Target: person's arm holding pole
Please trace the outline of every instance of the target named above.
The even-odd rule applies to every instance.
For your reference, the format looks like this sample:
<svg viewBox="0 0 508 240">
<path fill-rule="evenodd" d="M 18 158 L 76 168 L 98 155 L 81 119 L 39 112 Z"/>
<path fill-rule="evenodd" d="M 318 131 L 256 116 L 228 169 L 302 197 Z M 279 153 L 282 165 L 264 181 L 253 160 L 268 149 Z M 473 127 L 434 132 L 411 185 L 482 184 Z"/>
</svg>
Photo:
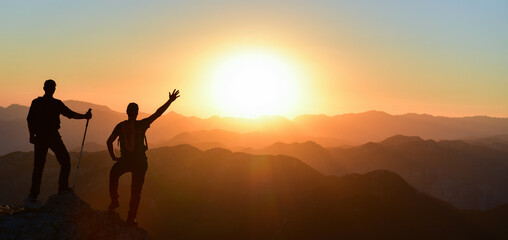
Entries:
<svg viewBox="0 0 508 240">
<path fill-rule="evenodd" d="M 81 119 L 83 118 L 87 119 L 85 129 L 81 147 L 80 156 L 79 154 L 78 163 L 76 169 L 75 177 L 72 189 L 74 190 L 77 178 L 80 162 L 82 155 L 84 145 L 87 131 L 88 125 L 92 115 L 91 112 L 92 109 L 88 109 L 88 110 L 86 114 L 77 114 L 79 118 L 75 118 L 77 119 Z"/>
</svg>

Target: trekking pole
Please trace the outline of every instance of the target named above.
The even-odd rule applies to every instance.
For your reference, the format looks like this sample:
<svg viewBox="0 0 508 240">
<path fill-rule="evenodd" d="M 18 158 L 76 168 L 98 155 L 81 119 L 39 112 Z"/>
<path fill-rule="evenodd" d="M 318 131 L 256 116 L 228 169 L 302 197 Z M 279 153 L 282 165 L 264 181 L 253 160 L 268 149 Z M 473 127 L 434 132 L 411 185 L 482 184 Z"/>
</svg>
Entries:
<svg viewBox="0 0 508 240">
<path fill-rule="evenodd" d="M 72 189 L 74 190 L 76 183 L 79 167 L 82 154 L 85 141 L 89 119 L 87 119 L 85 129 L 83 138 L 82 142 L 81 149 L 80 153 L 76 170 L 74 181 Z M 91 110 L 89 107 L 89 111 L 88 109 L 87 113 L 91 113 L 92 108 Z"/>
</svg>

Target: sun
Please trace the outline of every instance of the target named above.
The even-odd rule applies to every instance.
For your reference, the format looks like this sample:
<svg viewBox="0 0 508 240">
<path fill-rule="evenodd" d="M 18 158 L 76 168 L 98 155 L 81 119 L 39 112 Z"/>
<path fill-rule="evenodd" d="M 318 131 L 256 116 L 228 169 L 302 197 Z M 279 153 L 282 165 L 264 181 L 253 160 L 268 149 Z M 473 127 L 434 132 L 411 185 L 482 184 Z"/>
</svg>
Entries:
<svg viewBox="0 0 508 240">
<path fill-rule="evenodd" d="M 212 101 L 216 104 L 219 111 L 225 116 L 254 118 L 266 115 L 286 115 L 293 111 L 297 104 L 299 92 L 299 83 L 300 79 L 296 69 L 289 60 L 272 52 L 256 50 L 254 50 L 233 53 L 219 60 L 213 68 L 209 76 L 212 90 L 210 92 Z"/>
</svg>

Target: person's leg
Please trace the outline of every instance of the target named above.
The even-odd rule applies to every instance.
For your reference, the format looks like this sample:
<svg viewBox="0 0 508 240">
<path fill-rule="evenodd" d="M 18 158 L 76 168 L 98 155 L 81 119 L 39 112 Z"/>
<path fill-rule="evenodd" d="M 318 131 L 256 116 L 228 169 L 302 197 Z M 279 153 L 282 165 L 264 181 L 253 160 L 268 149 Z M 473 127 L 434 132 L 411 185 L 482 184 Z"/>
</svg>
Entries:
<svg viewBox="0 0 508 240">
<path fill-rule="evenodd" d="M 50 148 L 54 153 L 61 167 L 59 177 L 59 192 L 69 191 L 70 190 L 68 182 L 70 171 L 71 166 L 70 163 L 70 157 L 68 152 L 61 138 L 57 137 L 51 141 Z"/>
<path fill-rule="evenodd" d="M 113 166 L 110 172 L 109 181 L 109 190 L 111 201 L 110 207 L 108 208 L 112 210 L 115 209 L 119 206 L 118 199 L 119 198 L 118 191 L 118 184 L 120 176 L 124 174 L 127 170 L 124 164 L 120 162 L 116 162 Z"/>
<path fill-rule="evenodd" d="M 127 221 L 136 223 L 135 222 L 140 201 L 140 197 L 142 188 L 144 183 L 145 175 L 147 168 L 147 162 L 142 162 L 138 164 L 136 164 L 136 165 L 132 172 L 132 173 L 131 196 Z"/>
<path fill-rule="evenodd" d="M 46 143 L 41 141 L 34 143 L 34 164 L 32 176 L 32 183 L 30 191 L 30 196 L 31 200 L 36 200 L 40 192 L 40 190 L 42 175 L 46 160 L 46 156 L 48 151 L 48 147 Z"/>
</svg>

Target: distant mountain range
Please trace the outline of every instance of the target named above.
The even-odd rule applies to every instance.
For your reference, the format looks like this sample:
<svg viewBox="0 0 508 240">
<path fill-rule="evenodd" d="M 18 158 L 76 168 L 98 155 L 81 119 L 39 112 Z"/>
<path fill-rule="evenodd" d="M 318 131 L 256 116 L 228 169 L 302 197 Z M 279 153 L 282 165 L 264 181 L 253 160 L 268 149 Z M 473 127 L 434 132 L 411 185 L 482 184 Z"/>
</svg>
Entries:
<svg viewBox="0 0 508 240">
<path fill-rule="evenodd" d="M 145 181 L 139 215 L 139 223 L 154 239 L 504 239 L 508 238 L 507 205 L 486 211 L 463 211 L 413 188 L 399 176 L 391 171 L 377 170 L 361 174 L 351 174 L 340 177 L 323 175 L 297 159 L 288 156 L 256 155 L 236 153 L 223 149 L 200 150 L 188 145 L 152 149 L 148 151 L 149 167 Z M 105 209 L 108 203 L 107 182 L 109 169 L 113 163 L 106 152 L 84 153 L 76 188 L 77 194 L 97 209 Z M 33 153 L 16 152 L 0 157 L 0 204 L 22 201 L 28 191 Z M 54 158 L 50 155 L 43 178 L 42 199 L 55 192 L 58 166 Z M 120 212 L 123 216 L 128 205 L 130 177 L 122 177 L 120 185 Z M 78 153 L 71 153 L 74 167 Z M 391 138 L 390 143 L 400 144 L 400 140 Z"/>
<path fill-rule="evenodd" d="M 372 141 L 377 142 L 398 134 L 421 137 L 425 139 L 444 140 L 485 138 L 508 133 L 508 118 L 496 118 L 483 116 L 455 118 L 416 114 L 392 115 L 383 112 L 371 111 L 363 113 L 330 116 L 320 115 L 305 115 L 299 116 L 292 120 L 280 116 L 262 117 L 257 119 L 227 118 L 213 117 L 204 119 L 195 117 L 188 117 L 172 112 L 164 115 L 152 125 L 148 133 L 149 144 L 153 146 L 171 145 L 191 142 L 195 145 L 205 147 L 216 147 L 220 146 L 237 149 L 252 147 L 263 147 L 278 142 L 290 143 L 295 142 L 313 141 L 325 147 L 350 146 L 362 144 Z M 25 119 L 28 111 L 28 107 L 19 105 L 12 105 L 6 108 L 0 107 L 0 155 L 15 151 L 28 151 L 34 149 L 28 142 L 28 132 Z M 87 141 L 103 144 L 117 123 L 126 119 L 126 114 L 114 111 L 107 107 L 84 102 L 71 100 L 64 103 L 73 110 L 84 113 L 88 108 L 92 108 L 94 116 L 90 123 Z M 62 126 L 61 133 L 69 149 L 73 149 L 81 145 L 85 122 L 84 120 L 72 120 L 62 117 Z M 139 119 L 149 115 L 145 113 L 140 113 Z"/>
<path fill-rule="evenodd" d="M 413 186 L 422 191 L 451 203 L 460 208 L 469 209 L 485 209 L 508 203 L 508 148 L 498 149 L 487 147 L 481 144 L 468 143 L 464 141 L 453 141 L 445 140 L 437 142 L 433 140 L 424 140 L 419 137 L 411 137 L 396 135 L 378 143 L 369 143 L 354 147 L 343 148 L 339 147 L 331 148 L 325 148 L 313 142 L 295 143 L 289 144 L 277 143 L 267 147 L 258 149 L 244 149 L 243 151 L 253 154 L 280 154 L 295 157 L 323 173 L 331 175 L 342 175 L 346 173 L 364 173 L 379 169 L 386 169 L 398 173 Z"/>
<path fill-rule="evenodd" d="M 465 141 L 476 145 L 480 145 L 503 151 L 508 151 L 508 134 L 500 134 L 502 135 L 497 135 L 489 137 L 480 138 L 466 139 Z"/>
</svg>

